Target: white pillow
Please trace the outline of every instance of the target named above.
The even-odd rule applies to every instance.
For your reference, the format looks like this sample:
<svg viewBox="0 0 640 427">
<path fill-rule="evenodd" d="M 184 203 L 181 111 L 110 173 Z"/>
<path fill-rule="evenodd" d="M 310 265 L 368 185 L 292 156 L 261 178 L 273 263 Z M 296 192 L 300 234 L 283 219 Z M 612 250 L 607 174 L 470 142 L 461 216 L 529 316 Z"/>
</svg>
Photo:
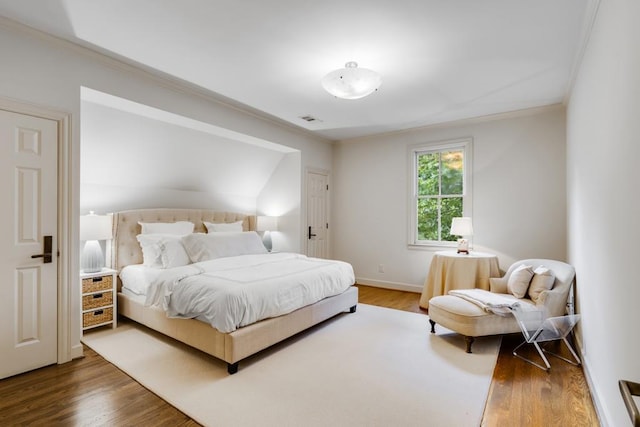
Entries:
<svg viewBox="0 0 640 427">
<path fill-rule="evenodd" d="M 186 265 L 191 263 L 190 259 L 181 241 L 181 236 L 177 235 L 147 234 L 140 234 L 136 237 L 140 244 L 143 254 L 143 265 L 154 268 L 171 268 Z"/>
<path fill-rule="evenodd" d="M 183 245 L 181 240 L 173 239 L 164 239 L 160 241 L 161 249 L 161 260 L 162 268 L 167 269 L 191 264 L 191 261 Z"/>
<path fill-rule="evenodd" d="M 157 268 L 161 267 L 160 251 L 160 247 L 158 243 L 162 235 L 140 234 L 136 236 L 142 250 L 143 256 L 143 265 L 150 267 Z"/>
<path fill-rule="evenodd" d="M 163 272 L 163 271 L 159 269 L 149 268 L 139 264 L 135 265 L 130 265 L 126 266 L 120 271 L 119 276 L 122 281 L 123 290 L 124 288 L 138 295 L 146 295 L 148 289 L 151 283 L 155 281 Z"/>
<path fill-rule="evenodd" d="M 527 293 L 528 288 L 534 273 L 531 265 L 520 265 L 512 272 L 508 280 L 507 285 L 507 289 L 509 293 L 513 295 L 517 298 L 523 298 Z"/>
<path fill-rule="evenodd" d="M 193 233 L 194 227 L 194 223 L 187 221 L 177 221 L 179 222 L 167 223 L 162 223 L 158 222 L 154 223 L 150 223 L 138 222 L 141 226 L 141 234 L 153 234 L 176 235 L 180 235 L 180 236 L 188 234 Z"/>
<path fill-rule="evenodd" d="M 243 232 L 243 221 L 238 221 L 233 223 L 217 223 L 203 222 L 206 228 L 208 233 L 217 232 Z"/>
<path fill-rule="evenodd" d="M 542 291 L 553 289 L 552 288 L 555 281 L 555 276 L 553 272 L 544 266 L 538 266 L 534 271 L 534 275 L 531 281 L 528 292 L 529 296 L 533 302 L 537 302 L 537 301 Z"/>
<path fill-rule="evenodd" d="M 243 255 L 268 253 L 259 235 L 253 231 L 248 232 L 230 232 L 206 234 L 192 234 L 182 237 L 182 242 L 192 262 L 199 262 L 219 258 Z"/>
</svg>

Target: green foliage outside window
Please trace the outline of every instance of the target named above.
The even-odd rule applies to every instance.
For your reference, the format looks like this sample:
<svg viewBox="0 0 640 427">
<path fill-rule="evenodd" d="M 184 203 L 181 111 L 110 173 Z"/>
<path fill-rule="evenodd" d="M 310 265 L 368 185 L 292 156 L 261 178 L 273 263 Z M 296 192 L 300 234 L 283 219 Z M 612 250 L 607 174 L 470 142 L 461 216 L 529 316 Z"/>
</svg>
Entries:
<svg viewBox="0 0 640 427">
<path fill-rule="evenodd" d="M 464 181 L 463 150 L 446 150 L 444 151 L 419 153 L 417 157 L 417 212 L 418 240 L 445 241 L 456 241 L 458 237 L 449 235 L 452 218 L 463 216 L 463 197 L 464 190 L 463 185 Z"/>
</svg>

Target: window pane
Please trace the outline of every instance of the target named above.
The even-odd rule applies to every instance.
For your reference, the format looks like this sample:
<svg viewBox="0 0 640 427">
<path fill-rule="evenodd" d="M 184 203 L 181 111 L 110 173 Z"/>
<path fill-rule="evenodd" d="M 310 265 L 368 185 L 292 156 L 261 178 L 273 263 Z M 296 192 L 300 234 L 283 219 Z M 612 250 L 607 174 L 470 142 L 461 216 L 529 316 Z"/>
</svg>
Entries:
<svg viewBox="0 0 640 427">
<path fill-rule="evenodd" d="M 410 167 L 415 173 L 410 191 L 412 199 L 416 201 L 414 207 L 411 211 L 411 222 L 416 228 L 410 231 L 411 241 L 418 245 L 451 246 L 450 242 L 455 242 L 458 236 L 450 236 L 451 221 L 455 217 L 460 217 L 468 211 L 462 207 L 471 197 L 471 175 L 469 174 L 472 158 L 469 154 L 472 140 L 458 140 L 436 144 L 426 144 L 420 147 L 413 147 Z"/>
<path fill-rule="evenodd" d="M 418 175 L 417 188 L 419 196 L 432 195 L 439 195 L 439 153 L 426 153 L 418 155 L 417 163 Z"/>
<path fill-rule="evenodd" d="M 442 152 L 442 195 L 463 195 L 463 154 L 462 150 L 456 150 L 454 151 L 450 151 Z"/>
<path fill-rule="evenodd" d="M 442 240 L 451 241 L 456 241 L 458 237 L 450 235 L 450 230 L 453 217 L 462 217 L 463 207 L 463 201 L 462 197 L 442 198 L 442 208 L 441 212 L 442 224 Z"/>
<path fill-rule="evenodd" d="M 438 240 L 438 199 L 432 198 L 418 199 L 418 240 Z"/>
</svg>

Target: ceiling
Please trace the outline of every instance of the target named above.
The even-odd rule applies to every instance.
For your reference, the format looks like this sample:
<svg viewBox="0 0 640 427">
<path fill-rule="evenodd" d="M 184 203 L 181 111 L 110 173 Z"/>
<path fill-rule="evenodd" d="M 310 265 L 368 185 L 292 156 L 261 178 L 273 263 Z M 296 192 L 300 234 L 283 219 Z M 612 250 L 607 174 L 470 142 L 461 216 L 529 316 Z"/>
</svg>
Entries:
<svg viewBox="0 0 640 427">
<path fill-rule="evenodd" d="M 321 1 L 299 0 L 91 0 L 0 0 L 0 15 L 125 60 L 144 65 L 189 82 L 277 119 L 332 140 L 342 140 L 461 119 L 559 103 L 567 95 L 586 35 L 589 0 L 325 0 Z M 350 61 L 379 72 L 384 80 L 378 92 L 357 101 L 337 99 L 325 92 L 320 83 L 322 76 Z M 309 123 L 300 117 L 313 116 L 316 120 Z"/>
</svg>

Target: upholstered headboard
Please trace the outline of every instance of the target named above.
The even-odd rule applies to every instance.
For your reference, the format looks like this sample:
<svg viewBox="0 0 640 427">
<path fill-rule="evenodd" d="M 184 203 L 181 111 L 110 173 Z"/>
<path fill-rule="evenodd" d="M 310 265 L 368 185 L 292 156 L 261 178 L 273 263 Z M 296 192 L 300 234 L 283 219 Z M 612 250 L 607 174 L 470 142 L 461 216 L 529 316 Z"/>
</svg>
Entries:
<svg viewBox="0 0 640 427">
<path fill-rule="evenodd" d="M 120 271 L 123 267 L 133 264 L 139 264 L 143 262 L 142 252 L 136 237 L 142 231 L 139 223 L 189 221 L 195 224 L 194 232 L 207 233 L 203 221 L 214 223 L 230 223 L 243 220 L 243 231 L 256 231 L 256 216 L 237 213 L 198 209 L 141 209 L 117 212 L 113 214 L 113 239 L 108 251 L 108 263 L 113 269 Z"/>
</svg>

